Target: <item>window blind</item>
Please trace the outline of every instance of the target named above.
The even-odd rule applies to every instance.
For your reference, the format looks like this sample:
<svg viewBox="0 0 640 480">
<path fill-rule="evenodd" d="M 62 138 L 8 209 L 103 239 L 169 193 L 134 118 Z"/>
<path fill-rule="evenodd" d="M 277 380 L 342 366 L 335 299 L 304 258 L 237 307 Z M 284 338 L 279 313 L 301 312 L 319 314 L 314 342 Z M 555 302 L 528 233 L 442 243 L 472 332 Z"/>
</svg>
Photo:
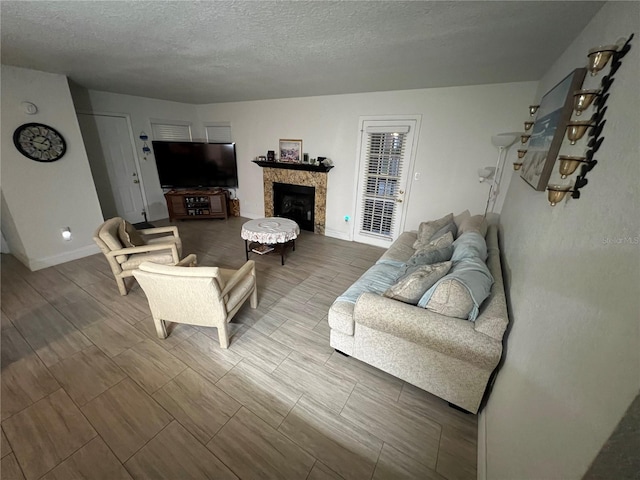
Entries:
<svg viewBox="0 0 640 480">
<path fill-rule="evenodd" d="M 205 124 L 205 128 L 206 140 L 209 143 L 232 143 L 231 125 L 228 123 L 222 123 L 220 124 Z"/>
<path fill-rule="evenodd" d="M 171 121 L 163 122 L 157 122 L 151 121 L 153 140 L 170 141 L 192 141 L 191 124 L 186 122 Z"/>
<path fill-rule="evenodd" d="M 360 229 L 361 233 L 385 237 L 391 237 L 395 220 L 396 199 L 400 183 L 406 142 L 406 135 L 409 131 L 408 127 L 367 127 L 366 132 L 367 137 L 366 150 L 366 166 L 362 193 L 363 197 Z"/>
</svg>

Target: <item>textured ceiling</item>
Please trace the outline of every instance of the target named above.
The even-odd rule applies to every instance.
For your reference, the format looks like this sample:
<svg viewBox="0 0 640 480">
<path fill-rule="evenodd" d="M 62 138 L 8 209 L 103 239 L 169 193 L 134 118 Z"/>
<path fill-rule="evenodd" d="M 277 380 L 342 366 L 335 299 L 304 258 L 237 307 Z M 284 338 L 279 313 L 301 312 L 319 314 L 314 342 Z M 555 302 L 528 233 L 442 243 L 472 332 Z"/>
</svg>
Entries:
<svg viewBox="0 0 640 480">
<path fill-rule="evenodd" d="M 1 63 L 62 74 L 91 89 L 199 104 L 205 103 L 536 80 L 537 81 L 605 2 L 549 1 L 442 1 L 438 2 L 362 1 L 14 1 L 1 0 Z"/>
</svg>

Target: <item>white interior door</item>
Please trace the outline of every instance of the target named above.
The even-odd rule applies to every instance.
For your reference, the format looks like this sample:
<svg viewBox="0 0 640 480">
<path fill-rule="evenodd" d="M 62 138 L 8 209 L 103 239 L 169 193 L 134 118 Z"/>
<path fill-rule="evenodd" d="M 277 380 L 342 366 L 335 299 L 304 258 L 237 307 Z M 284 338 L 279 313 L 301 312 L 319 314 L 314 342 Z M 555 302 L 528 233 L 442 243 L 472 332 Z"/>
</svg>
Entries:
<svg viewBox="0 0 640 480">
<path fill-rule="evenodd" d="M 388 247 L 398 236 L 404 227 L 404 217 L 408 195 L 408 180 L 412 173 L 415 140 L 418 121 L 414 119 L 407 120 L 366 120 L 362 121 L 358 168 L 358 182 L 355 215 L 354 240 L 360 242 L 384 247 Z"/>
<path fill-rule="evenodd" d="M 131 131 L 126 117 L 120 116 L 89 114 L 77 114 L 98 195 L 105 218 L 119 216 L 133 223 L 144 222 L 145 203 L 133 148 Z"/>
</svg>

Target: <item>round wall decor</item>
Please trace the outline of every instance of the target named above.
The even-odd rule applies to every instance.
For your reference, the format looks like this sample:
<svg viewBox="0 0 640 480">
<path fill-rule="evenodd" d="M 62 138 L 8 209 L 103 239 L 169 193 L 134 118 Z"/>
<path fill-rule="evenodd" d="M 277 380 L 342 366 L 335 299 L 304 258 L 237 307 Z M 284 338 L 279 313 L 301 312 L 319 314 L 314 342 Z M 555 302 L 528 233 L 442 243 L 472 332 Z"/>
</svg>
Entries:
<svg viewBox="0 0 640 480">
<path fill-rule="evenodd" d="M 20 153 L 30 159 L 41 162 L 52 162 L 60 159 L 66 153 L 66 144 L 64 139 L 61 134 L 51 127 L 43 124 L 35 123 L 28 123 L 22 125 L 15 130 L 13 137 L 14 144 Z"/>
</svg>

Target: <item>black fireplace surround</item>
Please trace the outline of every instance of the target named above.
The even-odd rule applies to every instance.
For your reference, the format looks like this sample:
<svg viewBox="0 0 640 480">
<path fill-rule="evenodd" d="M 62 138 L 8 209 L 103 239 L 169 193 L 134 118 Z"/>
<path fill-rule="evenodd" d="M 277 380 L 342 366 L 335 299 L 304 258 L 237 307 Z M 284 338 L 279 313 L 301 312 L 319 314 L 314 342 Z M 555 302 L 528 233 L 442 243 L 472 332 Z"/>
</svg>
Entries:
<svg viewBox="0 0 640 480">
<path fill-rule="evenodd" d="M 314 232 L 315 189 L 314 187 L 273 182 L 273 205 L 274 215 L 294 220 L 300 227 L 303 230 Z"/>
</svg>

